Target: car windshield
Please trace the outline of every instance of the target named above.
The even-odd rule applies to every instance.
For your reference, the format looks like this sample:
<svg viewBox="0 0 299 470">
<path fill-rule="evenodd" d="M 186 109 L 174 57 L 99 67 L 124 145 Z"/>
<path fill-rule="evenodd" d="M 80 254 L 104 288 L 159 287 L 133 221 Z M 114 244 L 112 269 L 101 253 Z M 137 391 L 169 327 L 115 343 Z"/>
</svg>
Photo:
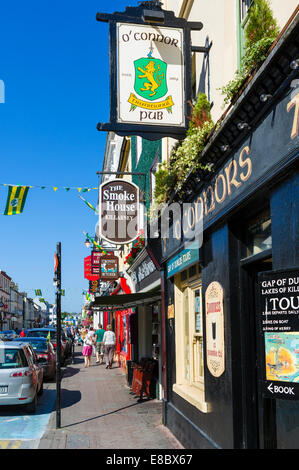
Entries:
<svg viewBox="0 0 299 470">
<path fill-rule="evenodd" d="M 5 348 L 1 348 L 0 351 L 0 369 L 19 368 L 24 367 L 28 367 L 27 361 L 23 350 L 21 349 Z"/>
<path fill-rule="evenodd" d="M 47 344 L 45 341 L 36 339 L 32 339 L 30 338 L 26 339 L 22 338 L 22 340 L 27 342 L 31 345 L 34 350 L 43 351 L 47 351 Z"/>
<path fill-rule="evenodd" d="M 27 336 L 28 337 L 40 337 L 47 338 L 49 331 L 49 330 L 45 330 L 45 331 L 40 330 L 38 331 L 28 331 Z M 50 330 L 50 338 L 51 340 L 56 339 L 56 331 L 52 331 Z"/>
</svg>

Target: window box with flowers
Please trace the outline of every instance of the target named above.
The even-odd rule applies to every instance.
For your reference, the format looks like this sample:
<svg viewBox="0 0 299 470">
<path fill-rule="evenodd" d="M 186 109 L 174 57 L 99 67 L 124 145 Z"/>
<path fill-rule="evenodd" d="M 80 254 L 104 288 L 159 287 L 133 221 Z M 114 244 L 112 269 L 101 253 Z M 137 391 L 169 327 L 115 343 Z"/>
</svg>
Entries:
<svg viewBox="0 0 299 470">
<path fill-rule="evenodd" d="M 134 261 L 140 252 L 141 252 L 145 245 L 144 231 L 142 230 L 141 230 L 135 241 L 134 240 L 133 245 L 129 253 L 126 257 L 124 261 L 124 263 L 129 265 L 130 266 Z"/>
</svg>

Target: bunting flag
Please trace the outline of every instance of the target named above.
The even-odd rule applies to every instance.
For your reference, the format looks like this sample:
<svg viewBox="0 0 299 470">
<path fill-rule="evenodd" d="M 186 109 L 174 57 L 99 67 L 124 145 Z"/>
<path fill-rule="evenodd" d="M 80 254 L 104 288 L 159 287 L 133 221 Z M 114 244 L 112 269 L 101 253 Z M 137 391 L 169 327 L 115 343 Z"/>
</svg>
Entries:
<svg viewBox="0 0 299 470">
<path fill-rule="evenodd" d="M 79 194 L 79 198 L 83 200 L 87 206 L 93 210 L 97 213 L 98 213 L 98 210 L 91 204 L 85 199 L 81 196 Z"/>
<path fill-rule="evenodd" d="M 63 288 L 61 291 L 61 295 L 64 296 L 65 296 L 65 291 Z"/>
<path fill-rule="evenodd" d="M 38 296 L 42 296 L 42 291 L 40 289 L 36 289 L 35 291 L 35 295 Z"/>
<path fill-rule="evenodd" d="M 8 193 L 8 194 L 4 215 L 14 215 L 22 213 L 23 211 L 27 196 L 29 190 L 29 186 L 9 186 Z"/>
<path fill-rule="evenodd" d="M 45 303 L 45 302 L 44 298 L 39 298 L 39 300 L 41 303 Z"/>
<path fill-rule="evenodd" d="M 92 190 L 98 190 L 98 187 L 84 187 L 86 188 L 80 187 L 69 187 L 49 186 L 43 186 L 31 185 L 27 185 L 28 188 L 39 189 L 43 190 L 47 189 L 51 189 L 55 191 L 55 192 L 60 189 L 64 189 L 67 192 L 71 190 L 76 190 L 80 193 L 81 192 L 88 192 Z M 1 186 L 8 187 L 19 187 L 24 186 L 26 185 L 17 184 L 13 185 L 15 184 L 0 183 L 0 188 Z"/>
</svg>

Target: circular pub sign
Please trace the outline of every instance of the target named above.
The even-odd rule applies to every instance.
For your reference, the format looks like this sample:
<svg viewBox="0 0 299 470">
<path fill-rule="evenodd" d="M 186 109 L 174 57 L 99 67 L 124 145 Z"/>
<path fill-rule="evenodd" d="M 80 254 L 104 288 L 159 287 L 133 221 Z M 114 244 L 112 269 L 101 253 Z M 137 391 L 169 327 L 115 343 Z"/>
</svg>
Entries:
<svg viewBox="0 0 299 470">
<path fill-rule="evenodd" d="M 136 239 L 140 230 L 139 215 L 139 189 L 134 183 L 128 182 L 122 179 L 114 179 L 100 185 L 99 192 L 99 227 L 100 237 L 111 243 L 118 244 L 126 244 Z"/>
</svg>

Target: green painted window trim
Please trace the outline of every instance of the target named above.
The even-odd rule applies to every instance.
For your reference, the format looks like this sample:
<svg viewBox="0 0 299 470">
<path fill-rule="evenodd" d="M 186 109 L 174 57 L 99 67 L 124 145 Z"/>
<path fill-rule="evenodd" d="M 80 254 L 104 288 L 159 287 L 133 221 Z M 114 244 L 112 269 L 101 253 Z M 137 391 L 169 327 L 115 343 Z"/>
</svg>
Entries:
<svg viewBox="0 0 299 470">
<path fill-rule="evenodd" d="M 237 27 L 237 42 L 238 64 L 238 69 L 240 69 L 241 63 L 242 58 L 244 53 L 244 46 L 245 42 L 244 37 L 244 30 L 249 18 L 249 14 L 248 14 L 250 7 L 248 10 L 242 22 L 241 21 L 241 0 L 236 0 L 236 5 Z"/>
</svg>

